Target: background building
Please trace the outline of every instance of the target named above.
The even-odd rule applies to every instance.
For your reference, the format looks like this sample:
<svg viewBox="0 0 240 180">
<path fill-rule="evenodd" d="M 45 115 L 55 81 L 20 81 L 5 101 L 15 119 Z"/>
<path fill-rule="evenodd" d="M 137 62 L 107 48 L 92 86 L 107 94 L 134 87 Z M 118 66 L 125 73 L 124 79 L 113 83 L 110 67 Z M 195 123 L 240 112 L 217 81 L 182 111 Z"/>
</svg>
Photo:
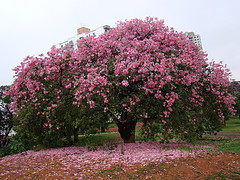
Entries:
<svg viewBox="0 0 240 180">
<path fill-rule="evenodd" d="M 106 33 L 111 29 L 109 25 L 106 25 L 99 27 L 93 30 L 88 29 L 90 28 L 82 27 L 77 29 L 77 35 L 74 36 L 65 41 L 55 45 L 58 48 L 62 48 L 67 45 L 74 46 L 76 49 L 77 47 L 77 42 L 83 37 L 94 36 L 98 37 L 100 35 L 104 33 Z"/>
<path fill-rule="evenodd" d="M 192 42 L 196 44 L 201 50 L 202 48 L 202 44 L 201 39 L 199 34 L 195 35 L 194 32 L 185 32 L 183 35 Z"/>
<path fill-rule="evenodd" d="M 104 33 L 106 33 L 112 28 L 108 25 L 104 25 L 104 26 L 99 27 L 93 30 L 88 29 L 90 28 L 82 27 L 77 29 L 77 33 L 76 35 L 72 37 L 67 39 L 66 41 L 59 43 L 55 45 L 58 48 L 62 48 L 67 45 L 74 46 L 76 49 L 77 47 L 77 42 L 83 37 L 94 36 L 98 37 L 100 35 Z M 193 43 L 194 43 L 201 49 L 202 49 L 202 45 L 201 38 L 199 34 L 195 35 L 194 32 L 185 32 L 183 35 L 189 40 Z"/>
</svg>

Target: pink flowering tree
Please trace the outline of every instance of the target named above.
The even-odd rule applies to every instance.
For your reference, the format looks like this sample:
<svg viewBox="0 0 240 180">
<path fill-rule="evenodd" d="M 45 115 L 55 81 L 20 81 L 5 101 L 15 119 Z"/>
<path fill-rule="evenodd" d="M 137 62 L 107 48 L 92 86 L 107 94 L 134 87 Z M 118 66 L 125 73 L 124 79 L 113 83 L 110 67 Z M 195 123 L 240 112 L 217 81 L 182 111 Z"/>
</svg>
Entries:
<svg viewBox="0 0 240 180">
<path fill-rule="evenodd" d="M 76 91 L 76 76 L 78 79 L 81 72 L 81 67 L 76 68 L 74 64 L 76 60 L 74 51 L 71 47 L 66 47 L 63 49 L 56 49 L 54 46 L 45 58 L 42 54 L 38 57 L 27 57 L 21 65 L 15 68 L 16 80 L 8 93 L 13 98 L 12 109 L 15 113 L 16 129 L 21 139 L 25 141 L 33 141 L 24 143 L 27 144 L 43 144 L 49 147 L 56 146 L 59 140 L 60 143 L 62 138 L 66 138 L 68 144 L 72 142 L 71 136 L 74 136 L 74 142 L 78 142 L 78 134 L 80 130 L 83 133 L 90 133 L 86 131 L 92 128 L 88 127 L 95 124 L 92 119 L 97 119 L 97 116 L 93 117 L 92 113 L 93 109 L 85 108 L 84 102 L 82 101 L 81 106 L 76 106 L 75 89 Z"/>
<path fill-rule="evenodd" d="M 41 55 L 38 57 L 27 57 L 21 65 L 15 68 L 16 80 L 8 93 L 12 98 L 14 102 L 12 106 L 13 111 L 14 109 L 18 135 L 21 135 L 25 139 L 31 139 L 31 137 L 36 137 L 36 143 L 49 145 L 47 143 L 55 141 L 60 138 L 63 133 L 65 137 L 70 138 L 74 130 L 70 123 L 68 123 L 65 119 L 67 115 L 63 113 L 71 108 L 70 103 L 72 97 L 72 91 L 69 87 L 71 83 L 72 79 L 71 75 L 67 73 L 69 65 L 72 60 L 71 56 L 73 51 L 71 53 L 70 49 L 61 50 L 59 49 L 53 48 L 48 54 L 48 58 Z"/>
<path fill-rule="evenodd" d="M 229 79 L 230 74 L 224 66 L 213 62 L 209 64 L 207 62 L 207 55 L 196 46 L 184 38 L 182 33 L 178 33 L 171 28 L 166 27 L 163 22 L 157 19 L 147 18 L 144 20 L 135 19 L 128 21 L 119 23 L 116 28 L 112 29 L 109 33 L 104 34 L 97 38 L 93 38 L 84 39 L 79 42 L 79 47 L 76 53 L 77 61 L 75 65 L 78 67 L 84 62 L 84 69 L 85 73 L 78 80 L 78 88 L 75 94 L 78 105 L 85 99 L 90 108 L 103 107 L 105 112 L 111 115 L 112 119 L 116 122 L 120 134 L 125 143 L 135 142 L 135 128 L 137 121 L 144 121 L 144 128 L 158 124 L 160 133 L 165 139 L 169 131 L 173 134 L 182 138 L 189 139 L 193 139 L 207 131 L 211 132 L 220 130 L 221 126 L 229 113 L 233 113 L 233 108 L 234 98 L 228 93 Z M 147 133 L 153 132 L 148 129 Z"/>
<path fill-rule="evenodd" d="M 77 51 L 67 47 L 63 49 L 52 48 L 47 57 L 28 57 L 16 70 L 16 80 L 8 93 L 12 98 L 14 102 L 12 106 L 19 129 L 24 128 L 27 133 L 37 132 L 40 140 L 49 137 L 61 138 L 64 134 L 69 140 L 73 133 L 76 140 L 78 130 L 88 125 L 92 127 L 97 124 L 103 124 L 110 119 L 116 123 L 120 134 L 125 143 L 135 142 L 135 131 L 136 123 L 141 120 L 144 124 L 143 129 L 144 134 L 150 136 L 158 134 L 163 139 L 172 138 L 173 135 L 183 139 L 193 140 L 206 132 L 219 131 L 230 113 L 234 113 L 233 107 L 234 99 L 228 92 L 230 74 L 224 65 L 213 62 L 208 63 L 206 54 L 184 37 L 182 33 L 177 32 L 165 26 L 163 21 L 147 17 L 145 20 L 136 19 L 119 23 L 116 28 L 112 29 L 107 33 L 96 37 L 83 38 L 79 41 Z"/>
</svg>

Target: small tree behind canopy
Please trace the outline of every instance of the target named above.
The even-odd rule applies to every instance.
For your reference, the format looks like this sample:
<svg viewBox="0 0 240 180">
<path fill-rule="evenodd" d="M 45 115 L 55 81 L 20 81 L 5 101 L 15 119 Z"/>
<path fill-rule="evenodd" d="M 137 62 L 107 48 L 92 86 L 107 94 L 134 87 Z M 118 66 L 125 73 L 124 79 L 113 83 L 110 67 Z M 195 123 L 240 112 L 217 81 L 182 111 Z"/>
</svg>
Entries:
<svg viewBox="0 0 240 180">
<path fill-rule="evenodd" d="M 7 138 L 9 134 L 12 129 L 13 125 L 13 118 L 12 120 L 13 114 L 11 110 L 10 112 L 10 106 L 9 108 L 10 101 L 10 97 L 5 95 L 5 93 L 9 90 L 9 86 L 0 86 L 0 147 L 1 147 L 7 144 Z"/>
<path fill-rule="evenodd" d="M 207 131 L 212 132 L 220 130 L 222 124 L 233 111 L 234 99 L 228 91 L 230 74 L 224 65 L 213 62 L 208 63 L 206 54 L 195 45 L 186 39 L 183 35 L 165 26 L 163 21 L 147 17 L 145 20 L 136 19 L 119 23 L 116 28 L 112 29 L 107 33 L 96 38 L 92 36 L 83 38 L 79 41 L 77 50 L 67 47 L 63 49 L 52 48 L 47 57 L 28 57 L 20 66 L 15 69 L 17 79 L 8 93 L 14 101 L 12 107 L 16 113 L 16 118 L 19 130 L 23 129 L 31 134 L 33 129 L 39 130 L 38 136 L 40 140 L 45 138 L 47 132 L 50 138 L 54 132 L 59 139 L 64 134 L 68 138 L 78 130 L 84 131 L 82 127 L 94 127 L 104 125 L 110 116 L 116 123 L 120 134 L 125 143 L 135 142 L 135 129 L 137 121 L 142 121 L 148 133 L 160 134 L 162 139 L 171 138 L 170 133 L 183 139 L 193 140 Z"/>
</svg>

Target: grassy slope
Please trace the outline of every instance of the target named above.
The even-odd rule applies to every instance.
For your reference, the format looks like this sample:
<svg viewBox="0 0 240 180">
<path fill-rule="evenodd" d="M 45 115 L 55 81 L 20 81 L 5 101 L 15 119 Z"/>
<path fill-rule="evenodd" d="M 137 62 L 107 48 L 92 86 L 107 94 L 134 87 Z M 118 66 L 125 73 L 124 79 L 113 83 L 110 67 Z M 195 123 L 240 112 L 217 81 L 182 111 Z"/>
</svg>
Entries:
<svg viewBox="0 0 240 180">
<path fill-rule="evenodd" d="M 214 137 L 206 137 L 202 139 L 206 144 L 213 145 L 215 146 L 217 150 L 227 152 L 236 153 L 240 154 L 240 136 L 232 137 L 220 137 L 216 136 Z M 239 116 L 233 116 L 226 122 L 226 126 L 223 129 L 223 131 L 240 131 L 240 119 L 237 117 Z"/>
<path fill-rule="evenodd" d="M 238 116 L 233 116 L 235 117 L 231 117 L 226 123 L 226 127 L 223 128 L 223 131 L 240 131 L 240 118 L 239 120 Z"/>
</svg>

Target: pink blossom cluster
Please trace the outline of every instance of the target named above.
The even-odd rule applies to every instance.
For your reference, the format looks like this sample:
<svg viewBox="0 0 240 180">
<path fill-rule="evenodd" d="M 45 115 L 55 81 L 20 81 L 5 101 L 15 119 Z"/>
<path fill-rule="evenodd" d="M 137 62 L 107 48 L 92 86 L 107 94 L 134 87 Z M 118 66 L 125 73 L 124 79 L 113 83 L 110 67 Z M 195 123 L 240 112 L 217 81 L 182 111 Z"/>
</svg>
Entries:
<svg viewBox="0 0 240 180">
<path fill-rule="evenodd" d="M 41 150 L 36 152 L 30 151 L 14 155 L 4 157 L 0 159 L 0 164 L 14 170 L 14 171 L 19 177 L 32 178 L 33 173 L 40 176 L 42 171 L 50 170 L 49 175 L 50 177 L 55 178 L 61 176 L 58 172 L 66 171 L 65 177 L 75 173 L 74 177 L 80 177 L 84 174 L 90 174 L 87 170 L 93 171 L 106 169 L 119 164 L 123 164 L 125 167 L 139 164 L 143 167 L 152 162 L 158 163 L 183 157 L 194 157 L 203 155 L 207 152 L 211 151 L 211 147 L 207 146 L 196 146 L 185 144 L 161 144 L 152 142 L 148 143 L 142 142 L 144 143 L 124 144 L 123 147 L 120 145 L 114 149 L 102 149 L 102 147 L 95 151 L 88 151 L 87 147 L 75 147 Z M 0 170 L 0 176 L 6 178 L 10 172 Z M 188 149 L 195 149 L 191 151 L 183 150 L 185 146 Z M 42 163 L 44 159 L 45 164 Z"/>
</svg>

